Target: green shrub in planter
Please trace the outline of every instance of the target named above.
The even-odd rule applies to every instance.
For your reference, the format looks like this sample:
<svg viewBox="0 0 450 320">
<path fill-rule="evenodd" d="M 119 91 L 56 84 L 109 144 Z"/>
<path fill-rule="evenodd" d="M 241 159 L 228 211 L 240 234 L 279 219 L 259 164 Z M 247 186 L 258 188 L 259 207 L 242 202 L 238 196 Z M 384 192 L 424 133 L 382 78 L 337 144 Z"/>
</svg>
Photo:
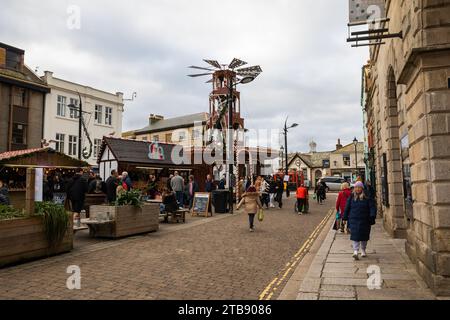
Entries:
<svg viewBox="0 0 450 320">
<path fill-rule="evenodd" d="M 63 205 L 55 204 L 51 202 L 37 202 L 35 206 L 35 215 L 43 217 L 44 230 L 45 234 L 50 246 L 52 247 L 56 246 L 61 243 L 67 231 L 70 222 L 69 219 L 69 215 L 66 211 Z"/>
<path fill-rule="evenodd" d="M 132 191 L 127 191 L 122 193 L 117 197 L 116 202 L 116 206 L 122 206 L 131 205 L 137 207 L 141 207 L 142 205 L 141 196 L 141 192 L 136 190 L 130 190 Z"/>
<path fill-rule="evenodd" d="M 0 205 L 0 220 L 8 220 L 12 219 L 23 218 L 26 216 L 24 211 L 16 209 L 11 206 L 4 205 Z"/>
</svg>

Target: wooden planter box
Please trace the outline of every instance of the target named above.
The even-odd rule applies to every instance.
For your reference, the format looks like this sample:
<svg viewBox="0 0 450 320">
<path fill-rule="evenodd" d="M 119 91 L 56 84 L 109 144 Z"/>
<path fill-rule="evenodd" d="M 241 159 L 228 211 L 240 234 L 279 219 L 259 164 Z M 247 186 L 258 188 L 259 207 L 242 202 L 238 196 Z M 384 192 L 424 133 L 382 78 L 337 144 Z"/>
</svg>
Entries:
<svg viewBox="0 0 450 320">
<path fill-rule="evenodd" d="M 69 227 L 62 242 L 54 248 L 49 247 L 48 242 L 45 236 L 43 222 L 41 217 L 34 217 L 21 219 L 7 220 L 0 221 L 0 267 L 45 257 L 56 255 L 61 253 L 70 252 L 73 248 L 73 215 L 70 213 L 69 222 Z"/>
<path fill-rule="evenodd" d="M 90 223 L 89 224 L 91 237 L 117 238 L 153 232 L 159 230 L 159 204 L 144 204 L 142 208 L 131 206 L 109 206 L 103 205 L 90 207 Z"/>
</svg>

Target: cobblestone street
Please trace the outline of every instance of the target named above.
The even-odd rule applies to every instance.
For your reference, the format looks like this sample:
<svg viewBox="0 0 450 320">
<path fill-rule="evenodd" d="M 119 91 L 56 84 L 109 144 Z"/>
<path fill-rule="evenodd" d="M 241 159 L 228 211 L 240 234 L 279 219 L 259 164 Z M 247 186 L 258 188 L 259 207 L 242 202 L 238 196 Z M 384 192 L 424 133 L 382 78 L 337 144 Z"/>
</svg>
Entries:
<svg viewBox="0 0 450 320">
<path fill-rule="evenodd" d="M 186 225 L 162 225 L 160 232 L 116 241 L 75 241 L 75 248 L 71 253 L 0 270 L 0 299 L 222 299 L 258 299 L 264 291 L 272 300 L 278 297 L 280 289 L 269 285 L 278 279 L 277 287 L 281 289 L 289 278 L 290 272 L 286 267 L 295 258 L 299 260 L 303 251 L 299 251 L 328 214 L 335 201 L 335 195 L 330 195 L 323 206 L 319 206 L 311 200 L 310 214 L 301 216 L 294 213 L 294 201 L 293 197 L 286 201 L 283 210 L 276 209 L 266 210 L 265 221 L 256 225 L 256 233 L 249 233 L 247 214 L 240 212 L 232 216 L 224 215 L 208 219 L 202 218 L 190 218 Z M 66 273 L 66 268 L 71 265 L 78 265 L 81 269 L 81 290 L 67 290 L 66 281 L 70 275 Z"/>
</svg>

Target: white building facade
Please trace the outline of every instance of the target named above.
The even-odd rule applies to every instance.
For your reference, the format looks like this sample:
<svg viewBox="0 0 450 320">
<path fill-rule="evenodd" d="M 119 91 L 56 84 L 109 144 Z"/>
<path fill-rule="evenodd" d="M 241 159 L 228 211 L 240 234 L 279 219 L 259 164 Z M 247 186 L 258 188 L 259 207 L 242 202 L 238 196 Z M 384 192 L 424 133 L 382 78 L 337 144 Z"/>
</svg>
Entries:
<svg viewBox="0 0 450 320">
<path fill-rule="evenodd" d="M 79 147 L 78 143 L 79 129 L 79 121 L 78 112 L 74 109 L 68 106 L 73 105 L 79 107 L 79 101 L 81 95 L 83 116 L 87 131 L 92 143 L 92 151 L 89 157 L 84 157 L 89 154 L 90 146 L 89 142 L 83 130 L 82 135 L 82 144 L 81 149 L 86 148 L 86 155 L 82 155 L 82 159 L 93 166 L 97 166 L 97 158 L 102 142 L 104 136 L 116 137 L 120 138 L 122 130 L 122 121 L 124 108 L 123 97 L 123 93 L 119 92 L 115 94 L 110 93 L 79 84 L 53 77 L 53 72 L 46 71 L 42 78 L 51 89 L 51 91 L 46 98 L 44 117 L 44 138 L 55 150 L 66 154 L 77 159 Z"/>
</svg>

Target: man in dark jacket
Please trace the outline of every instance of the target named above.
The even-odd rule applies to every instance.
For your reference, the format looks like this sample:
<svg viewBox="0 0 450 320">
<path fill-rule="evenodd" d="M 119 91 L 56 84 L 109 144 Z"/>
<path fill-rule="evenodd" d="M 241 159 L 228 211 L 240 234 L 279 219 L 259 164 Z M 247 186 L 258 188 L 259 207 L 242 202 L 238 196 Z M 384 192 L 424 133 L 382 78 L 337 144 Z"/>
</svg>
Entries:
<svg viewBox="0 0 450 320">
<path fill-rule="evenodd" d="M 211 175 L 209 174 L 208 173 L 207 178 L 205 184 L 205 191 L 209 193 L 214 192 L 212 191 L 216 190 L 216 186 L 213 180 Z"/>
<path fill-rule="evenodd" d="M 84 208 L 85 195 L 88 190 L 88 185 L 87 181 L 83 176 L 83 168 L 78 168 L 74 176 L 69 183 L 67 189 L 67 198 L 71 201 L 72 205 L 72 211 L 79 214 Z"/>
<path fill-rule="evenodd" d="M 117 188 L 119 184 L 118 178 L 118 174 L 116 170 L 112 170 L 111 172 L 111 176 L 107 179 L 106 184 L 107 203 L 112 203 L 116 201 L 117 189 Z"/>
<path fill-rule="evenodd" d="M 195 193 L 199 192 L 199 187 L 196 181 L 195 180 L 193 175 L 190 175 L 189 177 L 189 181 L 187 186 L 187 190 L 189 202 L 189 208 L 191 209 L 192 207 L 195 194 Z"/>
<path fill-rule="evenodd" d="M 224 174 L 222 178 L 219 182 L 219 184 L 218 189 L 221 190 L 225 190 L 226 184 L 226 177 Z"/>
<path fill-rule="evenodd" d="M 96 178 L 89 183 L 88 193 L 91 194 L 100 194 L 105 192 L 105 188 L 104 183 L 101 178 L 98 174 L 94 177 Z"/>
<path fill-rule="evenodd" d="M 279 209 L 282 209 L 283 204 L 282 202 L 284 189 L 284 185 L 283 181 L 281 177 L 278 177 L 275 184 L 275 189 L 276 193 L 275 200 L 279 205 Z"/>
<path fill-rule="evenodd" d="M 0 180 L 0 204 L 5 205 L 10 205 L 9 195 L 8 193 L 8 189 L 5 184 L 4 184 L 2 180 Z"/>
</svg>

